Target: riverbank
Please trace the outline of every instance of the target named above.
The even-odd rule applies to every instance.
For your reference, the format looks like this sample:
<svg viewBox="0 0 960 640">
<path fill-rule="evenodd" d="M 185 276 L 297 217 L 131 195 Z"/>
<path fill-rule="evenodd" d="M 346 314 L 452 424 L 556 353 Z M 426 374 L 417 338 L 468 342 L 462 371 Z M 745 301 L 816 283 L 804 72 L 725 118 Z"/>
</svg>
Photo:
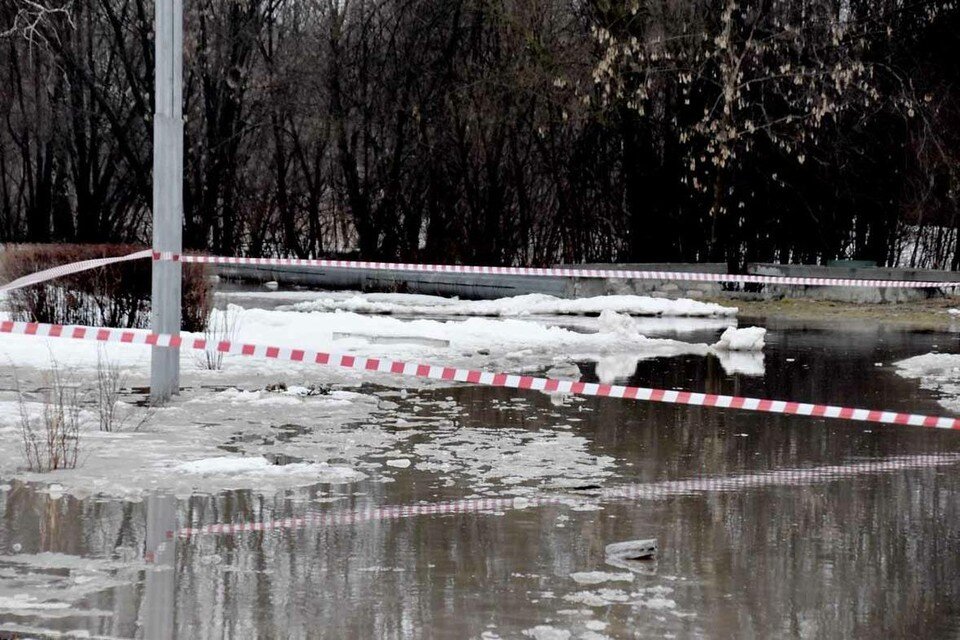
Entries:
<svg viewBox="0 0 960 640">
<path fill-rule="evenodd" d="M 953 327 L 960 327 L 960 315 L 950 315 L 950 309 L 960 309 L 960 297 L 946 296 L 915 301 L 895 303 L 850 303 L 809 299 L 786 298 L 775 300 L 750 300 L 742 299 L 733 301 L 726 297 L 706 298 L 707 301 L 738 306 L 741 323 L 748 322 L 752 318 L 804 321 L 834 321 L 847 323 L 860 322 L 891 324 L 922 329 L 948 330 Z"/>
</svg>

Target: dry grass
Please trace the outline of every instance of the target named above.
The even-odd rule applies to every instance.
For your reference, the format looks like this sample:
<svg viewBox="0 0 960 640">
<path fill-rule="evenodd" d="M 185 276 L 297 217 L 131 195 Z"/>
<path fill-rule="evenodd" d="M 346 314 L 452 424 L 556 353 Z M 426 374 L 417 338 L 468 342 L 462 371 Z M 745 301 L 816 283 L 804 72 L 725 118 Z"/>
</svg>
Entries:
<svg viewBox="0 0 960 640">
<path fill-rule="evenodd" d="M 129 405 L 121 401 L 125 380 L 125 376 L 119 365 L 108 358 L 101 344 L 98 348 L 98 362 L 95 386 L 81 384 L 77 375 L 63 369 L 51 353 L 51 370 L 44 372 L 39 390 L 29 394 L 24 392 L 14 368 L 14 379 L 18 393 L 19 423 L 25 463 L 28 471 L 45 472 L 75 468 L 79 461 L 84 409 L 88 408 L 98 416 L 100 431 L 115 432 L 128 429 L 139 430 L 151 417 L 152 411 Z"/>
<path fill-rule="evenodd" d="M 847 303 L 806 299 L 752 300 L 714 298 L 709 300 L 727 306 L 734 306 L 740 309 L 739 317 L 743 320 L 751 318 L 761 318 L 800 321 L 848 323 L 893 325 L 918 329 L 946 330 L 957 324 L 957 318 L 948 313 L 949 308 L 960 308 L 960 299 L 948 296 L 903 303 Z"/>
<path fill-rule="evenodd" d="M 150 260 L 137 260 L 66 276 L 41 284 L 24 288 L 8 293 L 8 304 L 16 320 L 59 324 L 71 324 L 125 328 L 144 328 L 149 327 L 152 266 Z M 23 245 L 9 246 L 0 251 L 0 282 L 6 282 L 29 274 L 56 266 L 89 259 L 121 256 L 143 249 L 139 246 L 118 244 L 78 245 Z M 183 330 L 202 331 L 213 300 L 206 265 L 183 264 Z"/>
<path fill-rule="evenodd" d="M 52 369 L 44 375 L 44 387 L 41 391 L 42 398 L 40 416 L 31 411 L 23 393 L 18 389 L 20 429 L 27 469 L 34 472 L 44 472 L 76 468 L 79 459 L 80 447 L 81 413 L 84 395 L 79 387 L 60 367 L 54 360 Z"/>
<path fill-rule="evenodd" d="M 207 347 L 203 353 L 197 355 L 198 366 L 202 369 L 211 370 L 221 370 L 223 365 L 224 353 L 216 349 L 219 342 L 226 341 L 231 342 L 235 339 L 239 326 L 239 313 L 228 305 L 224 305 L 212 311 L 205 324 L 204 335 Z"/>
<path fill-rule="evenodd" d="M 138 410 L 134 407 L 127 405 L 121 401 L 122 394 L 126 381 L 126 376 L 118 364 L 109 358 L 103 345 L 98 345 L 97 374 L 97 381 L 95 399 L 100 431 L 113 432 L 128 430 L 138 431 L 151 418 L 151 412 L 147 412 L 133 420 Z"/>
</svg>

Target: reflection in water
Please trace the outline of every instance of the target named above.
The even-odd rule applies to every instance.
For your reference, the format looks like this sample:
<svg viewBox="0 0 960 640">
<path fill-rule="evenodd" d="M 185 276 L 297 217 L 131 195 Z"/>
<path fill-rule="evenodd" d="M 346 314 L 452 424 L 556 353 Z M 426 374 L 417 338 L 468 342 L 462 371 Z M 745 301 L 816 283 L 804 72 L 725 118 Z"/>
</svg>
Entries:
<svg viewBox="0 0 960 640">
<path fill-rule="evenodd" d="M 724 373 L 728 375 L 737 375 L 757 377 L 762 377 L 765 373 L 763 352 L 748 352 L 720 350 L 707 357 L 716 357 Z M 625 354 L 617 354 L 598 358 L 595 364 L 595 374 L 599 382 L 607 384 L 623 383 L 636 375 L 639 362 L 642 358 Z M 556 377 L 572 377 L 579 379 L 579 369 L 578 374 L 573 376 L 560 375 Z"/>
<path fill-rule="evenodd" d="M 746 376 L 750 376 L 759 377 L 765 375 L 764 358 L 764 354 L 760 352 L 718 351 L 716 355 L 725 373 L 729 375 L 738 374 Z"/>
<path fill-rule="evenodd" d="M 596 488 L 542 490 L 549 481 L 539 474 L 525 481 L 527 503 L 512 501 L 518 487 L 499 477 L 476 497 L 474 483 L 498 460 L 493 449 L 471 449 L 472 459 L 444 470 L 426 429 L 397 445 L 415 464 L 393 474 L 394 482 L 294 489 L 267 496 L 241 490 L 175 502 L 160 495 L 141 503 L 54 495 L 17 482 L 0 489 L 0 624 L 9 629 L 87 630 L 92 636 L 169 638 L 330 637 L 516 637 L 536 627 L 619 636 L 792 637 L 937 636 L 958 630 L 960 585 L 957 437 L 951 433 L 817 421 L 804 418 L 592 399 L 556 406 L 547 396 L 492 389 L 460 388 L 429 392 L 440 398 L 451 396 L 457 412 L 429 408 L 448 429 L 530 431 L 565 430 L 587 440 L 590 456 L 617 461 Z M 950 336 L 930 334 L 847 334 L 775 330 L 770 336 L 764 378 L 726 374 L 713 357 L 639 361 L 629 382 L 642 385 L 937 413 L 935 401 L 876 363 L 920 353 Z M 506 500 L 483 513 L 377 518 L 336 526 L 285 528 L 177 540 L 174 557 L 170 522 L 197 524 L 276 521 L 316 513 L 373 513 L 384 504 L 412 505 L 501 496 Z M 579 584 L 571 573 L 607 571 L 605 547 L 612 542 L 656 537 L 660 548 L 654 570 L 595 584 Z M 533 500 L 559 496 L 563 502 L 530 509 Z M 446 451 L 456 452 L 455 432 L 445 432 Z M 406 401 L 398 400 L 397 413 L 410 411 Z M 585 366 L 585 380 L 597 374 Z"/>
<path fill-rule="evenodd" d="M 175 637 L 174 615 L 176 592 L 175 583 L 176 531 L 177 525 L 176 500 L 173 495 L 151 495 L 147 502 L 147 523 L 145 547 L 145 558 L 150 566 L 146 572 L 146 583 L 144 599 L 144 637 L 150 640 L 170 640 Z"/>
</svg>

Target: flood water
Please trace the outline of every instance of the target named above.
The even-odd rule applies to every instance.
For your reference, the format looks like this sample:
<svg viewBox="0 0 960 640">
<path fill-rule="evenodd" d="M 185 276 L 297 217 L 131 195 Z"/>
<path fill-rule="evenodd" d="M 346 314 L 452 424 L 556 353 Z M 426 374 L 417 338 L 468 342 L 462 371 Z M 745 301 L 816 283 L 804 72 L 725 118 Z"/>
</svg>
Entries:
<svg viewBox="0 0 960 640">
<path fill-rule="evenodd" d="M 459 447 L 446 465 L 392 469 L 393 481 L 301 488 L 266 497 L 247 491 L 133 502 L 89 497 L 82 500 L 15 482 L 0 485 L 0 630 L 0 637 L 44 637 L 40 630 L 116 638 L 771 638 L 958 637 L 960 630 L 960 466 L 942 457 L 960 453 L 960 436 L 947 432 L 595 398 L 556 404 L 543 394 L 462 386 L 401 395 L 383 389 L 389 408 L 376 419 L 404 430 L 403 417 L 417 415 L 423 426 L 400 446 L 416 463 L 418 447 Z M 956 348 L 956 334 L 860 326 L 835 327 L 773 323 L 768 334 L 763 377 L 726 374 L 714 357 L 680 357 L 640 361 L 630 384 L 947 415 L 930 394 L 896 375 L 891 363 L 908 356 Z M 225 534 L 203 533 L 186 538 L 166 538 L 166 531 L 178 527 L 250 522 L 463 499 L 513 495 L 565 497 L 564 504 L 497 506 L 477 513 L 429 514 Z M 608 460 L 600 473 L 586 471 L 571 482 L 518 456 L 506 476 L 493 473 L 506 455 L 488 442 L 548 432 L 562 448 L 565 436 L 586 438 L 590 460 Z M 610 543 L 656 538 L 658 556 L 631 571 L 606 564 L 604 549 Z M 624 485 L 663 487 L 633 500 L 603 496 L 602 489 Z M 49 602 L 15 601 L 22 592 L 52 594 Z M 581 364 L 585 380 L 596 380 L 593 363 Z M 667 490 L 671 480 L 693 480 L 682 490 Z M 276 423 L 295 442 L 296 428 Z"/>
</svg>

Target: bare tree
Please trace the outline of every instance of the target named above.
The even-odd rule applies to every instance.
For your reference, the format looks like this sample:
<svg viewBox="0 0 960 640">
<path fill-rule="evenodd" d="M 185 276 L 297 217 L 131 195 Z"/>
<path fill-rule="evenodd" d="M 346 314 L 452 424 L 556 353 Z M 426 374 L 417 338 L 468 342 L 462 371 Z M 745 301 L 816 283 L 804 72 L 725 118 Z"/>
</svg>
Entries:
<svg viewBox="0 0 960 640">
<path fill-rule="evenodd" d="M 73 0 L 52 1 L 42 0 L 9 0 L 13 3 L 5 9 L 1 15 L 4 21 L 0 26 L 0 38 L 19 37 L 31 43 L 38 44 L 48 44 L 51 37 L 55 37 L 56 31 L 50 26 L 59 20 L 65 20 L 72 24 L 69 8 Z"/>
</svg>

